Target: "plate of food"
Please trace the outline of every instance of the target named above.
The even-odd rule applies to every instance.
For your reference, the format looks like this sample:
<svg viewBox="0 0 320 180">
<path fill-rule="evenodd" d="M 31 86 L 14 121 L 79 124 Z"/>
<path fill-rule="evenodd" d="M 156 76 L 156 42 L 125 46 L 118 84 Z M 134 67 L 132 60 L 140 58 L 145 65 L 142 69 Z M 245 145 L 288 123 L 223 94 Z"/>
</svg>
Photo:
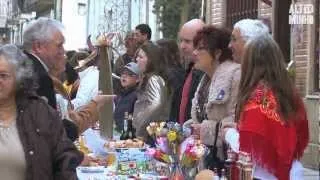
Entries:
<svg viewBox="0 0 320 180">
<path fill-rule="evenodd" d="M 103 166 L 80 166 L 82 167 L 78 167 L 81 172 L 84 173 L 104 173 L 104 172 L 106 168 Z"/>
</svg>

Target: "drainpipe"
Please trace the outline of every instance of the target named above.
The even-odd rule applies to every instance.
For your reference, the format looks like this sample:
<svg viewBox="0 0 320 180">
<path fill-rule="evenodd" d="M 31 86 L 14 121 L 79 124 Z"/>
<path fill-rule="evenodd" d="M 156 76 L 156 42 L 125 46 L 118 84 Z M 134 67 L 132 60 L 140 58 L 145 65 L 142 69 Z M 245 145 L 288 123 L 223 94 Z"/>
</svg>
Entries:
<svg viewBox="0 0 320 180">
<path fill-rule="evenodd" d="M 128 31 L 131 31 L 131 26 L 132 24 L 131 19 L 132 13 L 131 15 L 132 12 L 131 11 L 132 7 L 131 9 L 132 4 L 132 0 L 129 0 L 128 5 Z"/>
<path fill-rule="evenodd" d="M 54 18 L 59 21 L 62 21 L 62 0 L 55 0 L 54 3 Z"/>
<path fill-rule="evenodd" d="M 149 0 L 146 0 L 146 24 L 149 24 Z"/>
</svg>

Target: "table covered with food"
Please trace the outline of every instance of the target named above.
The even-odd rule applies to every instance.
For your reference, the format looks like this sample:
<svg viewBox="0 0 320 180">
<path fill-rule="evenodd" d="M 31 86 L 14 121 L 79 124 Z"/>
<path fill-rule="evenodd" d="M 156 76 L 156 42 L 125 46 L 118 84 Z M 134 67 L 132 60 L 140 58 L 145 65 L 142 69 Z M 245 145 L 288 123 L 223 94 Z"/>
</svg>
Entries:
<svg viewBox="0 0 320 180">
<path fill-rule="evenodd" d="M 205 148 L 196 137 L 192 136 L 190 130 L 182 128 L 178 123 L 164 122 L 152 123 L 146 128 L 151 138 L 155 142 L 153 146 L 144 143 L 142 139 L 136 138 L 120 139 L 120 134 L 114 134 L 114 139 L 105 139 L 100 136 L 99 130 L 89 129 L 81 135 L 76 144 L 81 151 L 85 154 L 85 159 L 80 167 L 77 168 L 77 175 L 80 180 L 135 179 L 190 179 L 194 179 L 197 172 L 198 163 L 200 159 L 204 154 L 206 150 Z"/>
</svg>

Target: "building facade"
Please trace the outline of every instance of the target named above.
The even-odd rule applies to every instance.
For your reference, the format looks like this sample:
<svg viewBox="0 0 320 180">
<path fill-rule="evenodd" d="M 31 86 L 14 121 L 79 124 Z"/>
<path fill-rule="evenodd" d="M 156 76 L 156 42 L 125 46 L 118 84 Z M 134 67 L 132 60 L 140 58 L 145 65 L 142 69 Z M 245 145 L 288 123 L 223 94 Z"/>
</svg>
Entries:
<svg viewBox="0 0 320 180">
<path fill-rule="evenodd" d="M 319 53 L 319 41 L 320 43 L 319 34 L 319 0 L 294 0 L 295 4 L 303 4 L 308 6 L 310 5 L 313 9 L 311 14 L 313 18 L 313 23 L 307 24 L 299 24 L 289 25 L 288 32 L 289 37 L 288 50 L 288 56 L 287 60 L 293 62 L 293 70 L 295 73 L 295 84 L 301 95 L 304 99 L 307 110 L 309 123 L 310 135 L 310 141 L 304 155 L 303 160 L 305 167 L 318 169 L 320 160 L 320 133 L 319 129 L 320 123 L 320 107 L 319 68 Z M 207 23 L 222 26 L 232 27 L 235 22 L 243 18 L 259 18 L 270 24 L 271 29 L 276 33 L 276 28 L 282 25 L 277 21 L 278 17 L 282 15 L 281 11 L 288 15 L 290 10 L 290 4 L 285 8 L 279 8 L 280 0 L 206 0 L 206 19 Z M 280 13 L 276 10 L 281 9 Z M 281 0 L 281 4 L 285 2 Z M 291 1 L 288 1 L 291 5 Z"/>
</svg>

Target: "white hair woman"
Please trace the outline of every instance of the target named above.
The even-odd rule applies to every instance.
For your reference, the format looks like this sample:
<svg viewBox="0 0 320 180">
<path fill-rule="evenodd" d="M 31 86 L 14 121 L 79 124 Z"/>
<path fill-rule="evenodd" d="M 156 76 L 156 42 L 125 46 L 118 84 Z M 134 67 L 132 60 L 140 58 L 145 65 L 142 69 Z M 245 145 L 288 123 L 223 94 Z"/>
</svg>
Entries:
<svg viewBox="0 0 320 180">
<path fill-rule="evenodd" d="M 26 56 L 14 45 L 6 45 L 0 47 L 0 173 L 2 179 L 25 179 L 29 180 L 38 179 L 77 179 L 76 172 L 76 168 L 81 162 L 83 157 L 73 144 L 67 137 L 62 123 L 56 111 L 51 108 L 43 99 L 35 95 L 35 82 L 33 78 L 31 63 L 26 60 Z"/>
<path fill-rule="evenodd" d="M 269 29 L 262 21 L 254 19 L 243 19 L 234 24 L 234 26 L 233 31 L 231 36 L 231 40 L 229 44 L 230 49 L 231 48 L 233 55 L 233 59 L 239 63 L 241 63 L 241 58 L 242 58 L 245 45 L 248 41 L 257 36 L 264 34 L 269 34 Z"/>
</svg>

